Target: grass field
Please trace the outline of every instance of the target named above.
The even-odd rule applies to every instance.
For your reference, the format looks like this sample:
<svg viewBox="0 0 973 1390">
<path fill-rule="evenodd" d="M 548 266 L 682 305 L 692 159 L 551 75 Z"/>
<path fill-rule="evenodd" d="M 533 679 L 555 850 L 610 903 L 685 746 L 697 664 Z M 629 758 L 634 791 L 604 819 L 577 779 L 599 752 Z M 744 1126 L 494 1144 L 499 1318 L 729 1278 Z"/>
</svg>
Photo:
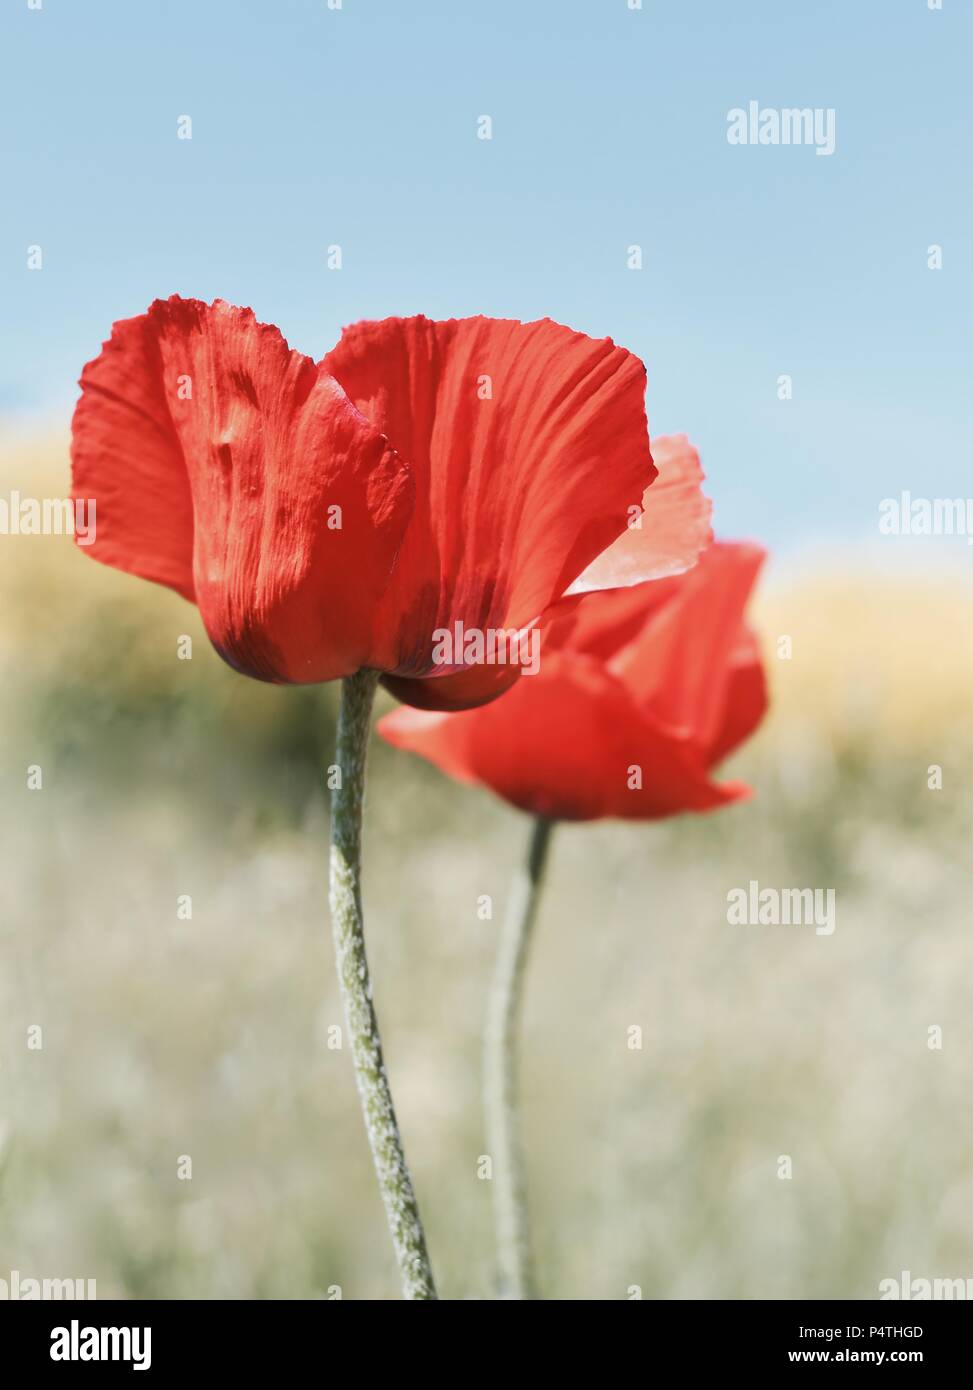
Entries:
<svg viewBox="0 0 973 1390">
<path fill-rule="evenodd" d="M 883 1277 L 973 1277 L 973 933 L 972 584 L 934 568 L 874 571 L 850 556 L 831 556 L 787 581 L 770 569 L 756 607 L 774 693 L 772 717 L 731 768 L 755 787 L 754 801 L 710 818 L 558 828 L 532 965 L 523 1055 L 531 1192 L 542 1292 L 553 1298 L 705 1298 L 876 1297 Z M 346 1051 L 328 1050 L 328 1027 L 341 1021 L 327 917 L 327 809 L 321 773 L 333 734 L 334 690 L 269 688 L 236 675 L 212 653 L 194 610 L 175 595 L 91 563 L 64 537 L 0 537 L 0 714 L 3 792 L 0 808 L 0 1275 L 96 1278 L 99 1297 L 328 1297 L 397 1297 L 398 1286 Z M 478 920 L 477 897 L 492 894 L 498 919 L 529 826 L 516 812 L 375 741 L 366 824 L 366 912 L 378 1007 L 395 1097 L 443 1295 L 492 1297 L 488 1184 L 480 1180 L 479 1032 L 496 922 Z M 837 890 L 837 929 L 727 925 L 726 893 L 749 883 Z M 3 443 L 0 490 L 57 496 L 67 485 L 64 440 Z M 177 659 L 181 635 L 193 637 L 193 660 Z M 28 790 L 28 767 L 42 768 L 43 789 Z M 626 1045 L 632 1024 L 644 1030 L 641 1051 Z M 942 790 L 929 789 L 929 766 L 942 767 Z M 192 896 L 191 921 L 176 912 L 181 895 Z M 778 659 L 778 637 L 787 634 L 794 655 Z M 780 1156 L 791 1157 L 792 1178 L 777 1177 Z"/>
</svg>

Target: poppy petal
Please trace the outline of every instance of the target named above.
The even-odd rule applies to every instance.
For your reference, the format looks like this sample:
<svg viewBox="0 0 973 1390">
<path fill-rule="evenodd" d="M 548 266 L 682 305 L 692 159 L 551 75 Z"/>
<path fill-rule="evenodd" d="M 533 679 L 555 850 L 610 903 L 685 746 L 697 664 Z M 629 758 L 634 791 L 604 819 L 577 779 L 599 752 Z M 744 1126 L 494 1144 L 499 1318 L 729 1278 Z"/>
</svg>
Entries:
<svg viewBox="0 0 973 1390">
<path fill-rule="evenodd" d="M 737 644 L 731 656 L 723 716 L 716 739 L 707 751 L 707 760 L 711 766 L 718 764 L 746 739 L 758 727 L 768 707 L 767 681 L 758 642 L 751 629 L 744 627 L 741 631 Z"/>
<path fill-rule="evenodd" d="M 679 591 L 681 577 L 672 577 L 629 587 L 569 594 L 547 609 L 542 626 L 542 649 L 544 653 L 562 650 L 598 657 L 606 662 L 637 639 L 651 620 Z"/>
<path fill-rule="evenodd" d="M 589 565 L 568 590 L 570 594 L 628 586 L 684 572 L 693 565 L 712 540 L 711 518 L 712 502 L 701 492 L 704 478 L 698 453 L 685 435 L 662 436 L 652 440 L 652 456 L 659 473 L 642 498 L 643 510 L 619 537 Z"/>
<path fill-rule="evenodd" d="M 637 708 L 624 686 L 596 661 L 562 655 L 549 656 L 539 677 L 524 677 L 501 699 L 483 708 L 455 714 L 436 714 L 400 709 L 378 721 L 378 732 L 394 746 L 416 752 L 461 781 L 484 785 L 523 811 L 556 819 L 587 820 L 603 818 L 652 819 L 682 812 L 711 810 L 747 793 L 740 784 L 718 785 L 710 781 L 697 748 L 658 729 Z"/>
<path fill-rule="evenodd" d="M 429 675 L 434 631 L 462 621 L 467 628 L 520 628 L 535 619 L 625 527 L 629 510 L 654 476 L 644 409 L 645 372 L 641 361 L 608 339 L 594 340 L 548 320 L 532 323 L 479 317 L 438 323 L 421 317 L 361 323 L 348 328 L 324 362 L 359 408 L 411 462 L 420 503 L 402 549 L 382 614 L 390 645 L 396 649 L 395 674 L 408 677 Z M 495 690 L 495 678 L 481 671 L 482 691 Z"/>
<path fill-rule="evenodd" d="M 377 615 L 415 498 L 408 468 L 323 369 L 290 348 L 276 328 L 258 323 L 252 312 L 217 301 L 212 306 L 176 297 L 155 303 L 145 316 L 118 325 L 102 356 L 82 375 L 81 448 L 75 459 L 76 479 L 98 497 L 98 516 L 129 548 L 122 567 L 147 575 L 164 563 L 153 551 L 157 533 L 139 534 L 137 524 L 150 504 L 163 503 L 171 475 L 180 480 L 178 521 L 192 539 L 193 591 L 212 642 L 231 665 L 250 675 L 273 681 L 316 682 L 350 674 L 365 665 L 381 666 L 388 655 L 376 638 Z M 167 453 L 140 462 L 146 401 L 168 416 Z M 100 424 L 92 448 L 93 422 L 101 410 Z M 193 510 L 186 514 L 186 487 Z"/>
<path fill-rule="evenodd" d="M 716 543 L 705 552 L 696 567 L 677 580 L 660 582 L 668 586 L 669 600 L 654 611 L 642 632 L 610 659 L 611 670 L 632 690 L 638 692 L 639 706 L 673 728 L 686 731 L 701 748 L 716 746 L 725 710 L 730 657 L 738 641 L 747 600 L 766 554 L 758 545 Z"/>
<path fill-rule="evenodd" d="M 105 564 L 173 588 L 192 602 L 194 595 L 192 564 L 194 528 L 192 497 L 182 452 L 172 421 L 161 369 L 157 338 L 147 315 L 117 322 L 99 357 L 85 365 L 80 381 L 81 393 L 72 421 L 73 497 L 91 499 L 96 502 L 94 538 L 85 545 L 89 554 Z"/>
</svg>

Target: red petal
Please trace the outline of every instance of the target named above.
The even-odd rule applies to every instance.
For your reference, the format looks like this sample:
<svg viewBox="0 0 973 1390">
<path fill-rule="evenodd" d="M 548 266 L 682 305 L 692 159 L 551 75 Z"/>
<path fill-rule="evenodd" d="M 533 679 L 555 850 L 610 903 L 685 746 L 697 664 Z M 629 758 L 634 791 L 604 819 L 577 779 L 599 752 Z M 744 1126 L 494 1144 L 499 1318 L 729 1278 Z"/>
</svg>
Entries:
<svg viewBox="0 0 973 1390">
<path fill-rule="evenodd" d="M 768 697 L 766 678 L 758 643 L 754 633 L 746 626 L 742 631 L 731 657 L 721 726 L 715 740 L 708 750 L 708 761 L 711 767 L 718 764 L 746 739 L 760 723 L 767 709 Z"/>
<path fill-rule="evenodd" d="M 194 524 L 189 482 L 163 384 L 157 338 L 147 315 L 117 322 L 99 357 L 85 366 L 80 381 L 82 391 L 72 422 L 73 497 L 95 500 L 95 540 L 84 547 L 91 556 L 111 566 L 170 587 L 192 601 L 194 594 L 192 567 Z"/>
<path fill-rule="evenodd" d="M 523 677 L 509 693 L 484 708 L 455 714 L 430 714 L 401 709 L 379 721 L 378 732 L 395 746 L 416 752 L 459 780 L 482 784 L 528 813 L 569 820 L 587 820 L 610 816 L 629 819 L 652 819 L 687 811 L 707 811 L 747 794 L 740 784 L 717 785 L 710 782 L 698 749 L 656 727 L 637 708 L 625 688 L 599 663 L 583 658 L 551 654 L 536 677 Z M 629 788 L 633 765 L 641 768 L 643 787 Z"/>
<path fill-rule="evenodd" d="M 698 454 L 685 435 L 658 437 L 652 441 L 652 456 L 660 475 L 646 490 L 642 499 L 643 512 L 632 525 L 595 559 L 571 586 L 570 594 L 628 586 L 683 572 L 695 564 L 700 554 L 712 541 L 711 519 L 712 503 L 702 492 L 703 474 Z"/>
<path fill-rule="evenodd" d="M 547 609 L 542 626 L 542 652 L 565 651 L 597 657 L 606 663 L 640 637 L 652 619 L 679 591 L 682 579 L 675 577 L 629 587 L 569 594 Z"/>
<path fill-rule="evenodd" d="M 75 487 L 96 496 L 99 533 L 105 525 L 108 562 L 154 579 L 175 572 L 175 538 L 193 547 L 193 588 L 164 579 L 195 595 L 210 637 L 232 666 L 264 679 L 306 682 L 333 679 L 368 665 L 385 665 L 390 653 L 375 640 L 378 611 L 413 503 L 410 473 L 381 434 L 362 417 L 332 378 L 308 358 L 290 350 L 277 329 L 257 323 L 252 312 L 217 302 L 211 306 L 175 298 L 154 304 L 146 316 L 117 325 L 101 357 L 85 370 L 75 425 Z M 163 529 L 141 529 L 146 514 L 164 509 L 170 492 L 178 511 Z M 153 430 L 171 420 L 161 442 L 145 455 L 147 406 Z"/>
<path fill-rule="evenodd" d="M 608 340 L 593 340 L 547 320 L 531 324 L 482 318 L 433 322 L 420 317 L 359 324 L 347 329 L 325 363 L 366 416 L 382 429 L 415 469 L 418 504 L 383 611 L 399 676 L 426 676 L 431 669 L 432 632 L 461 620 L 467 628 L 519 628 L 534 619 L 625 528 L 628 507 L 639 500 L 653 474 L 644 409 L 645 372 L 640 361 Z M 482 667 L 468 694 L 495 692 L 495 681 Z"/>
<path fill-rule="evenodd" d="M 644 710 L 650 711 L 654 718 L 689 734 L 702 749 L 716 746 L 725 713 L 731 656 L 739 640 L 745 606 L 766 552 L 754 545 L 717 543 L 704 553 L 695 569 L 676 580 L 663 581 L 669 600 L 655 610 L 646 628 L 611 659 L 611 669 L 622 679 Z"/>
</svg>

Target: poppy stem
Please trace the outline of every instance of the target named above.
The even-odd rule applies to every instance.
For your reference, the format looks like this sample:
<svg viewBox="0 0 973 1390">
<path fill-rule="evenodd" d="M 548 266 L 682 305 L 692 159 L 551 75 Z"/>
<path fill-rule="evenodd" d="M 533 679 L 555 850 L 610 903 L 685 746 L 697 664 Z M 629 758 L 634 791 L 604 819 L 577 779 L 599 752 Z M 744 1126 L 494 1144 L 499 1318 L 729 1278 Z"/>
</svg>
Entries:
<svg viewBox="0 0 973 1390">
<path fill-rule="evenodd" d="M 517 1039 L 529 945 L 538 905 L 554 822 L 539 816 L 533 823 L 526 862 L 517 875 L 501 932 L 487 1012 L 484 1054 L 484 1096 L 487 1149 L 493 1160 L 492 1192 L 500 1297 L 522 1300 L 536 1296 L 531 1258 L 526 1195 L 526 1183 L 518 1103 L 517 1066 Z"/>
<path fill-rule="evenodd" d="M 401 1276 L 404 1298 L 411 1300 L 435 1300 L 437 1296 L 418 1207 L 405 1158 L 384 1063 L 381 1040 L 375 1013 L 364 937 L 361 892 L 361 836 L 366 757 L 371 713 L 378 677 L 376 672 L 363 670 L 342 681 L 337 731 L 336 760 L 339 784 L 332 792 L 330 871 L 330 904 L 338 976 L 352 1048 L 356 1078 L 367 1132 Z"/>
</svg>

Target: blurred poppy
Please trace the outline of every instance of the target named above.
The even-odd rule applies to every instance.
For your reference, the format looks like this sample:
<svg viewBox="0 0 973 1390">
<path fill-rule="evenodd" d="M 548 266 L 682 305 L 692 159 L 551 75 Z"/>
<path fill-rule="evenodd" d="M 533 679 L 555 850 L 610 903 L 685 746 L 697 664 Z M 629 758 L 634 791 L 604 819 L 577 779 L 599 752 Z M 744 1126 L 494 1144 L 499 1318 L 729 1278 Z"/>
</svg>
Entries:
<svg viewBox="0 0 973 1390">
<path fill-rule="evenodd" d="M 637 526 L 644 492 L 655 476 L 644 409 L 645 370 L 640 360 L 607 339 L 593 340 L 548 320 L 528 324 L 480 317 L 436 323 L 421 317 L 356 324 L 320 364 L 290 349 L 277 329 L 257 322 L 251 310 L 173 297 L 116 324 L 99 357 L 85 367 L 73 423 L 74 496 L 97 502 L 97 529 L 87 553 L 112 566 L 172 587 L 197 605 L 215 648 L 235 669 L 264 680 L 301 683 L 333 680 L 366 668 L 381 670 L 391 691 L 409 703 L 432 708 L 467 708 L 490 700 L 520 677 L 518 664 L 489 664 L 461 651 L 451 663 L 434 660 L 436 633 L 460 623 L 476 632 L 520 630 L 532 624 L 570 588 L 632 582 L 689 567 L 710 536 L 695 453 L 682 443 L 680 481 L 668 484 Z"/>
<path fill-rule="evenodd" d="M 546 819 L 588 820 L 606 817 L 653 819 L 684 812 L 709 810 L 749 795 L 743 784 L 713 782 L 709 771 L 756 728 L 767 704 L 764 673 L 755 638 L 744 621 L 744 608 L 765 554 L 757 545 L 715 543 L 686 574 L 632 587 L 566 597 L 549 610 L 542 633 L 540 668 L 488 707 L 453 714 L 398 710 L 380 720 L 378 730 L 391 744 L 420 754 L 457 779 L 486 786 L 521 809 Z"/>
</svg>

